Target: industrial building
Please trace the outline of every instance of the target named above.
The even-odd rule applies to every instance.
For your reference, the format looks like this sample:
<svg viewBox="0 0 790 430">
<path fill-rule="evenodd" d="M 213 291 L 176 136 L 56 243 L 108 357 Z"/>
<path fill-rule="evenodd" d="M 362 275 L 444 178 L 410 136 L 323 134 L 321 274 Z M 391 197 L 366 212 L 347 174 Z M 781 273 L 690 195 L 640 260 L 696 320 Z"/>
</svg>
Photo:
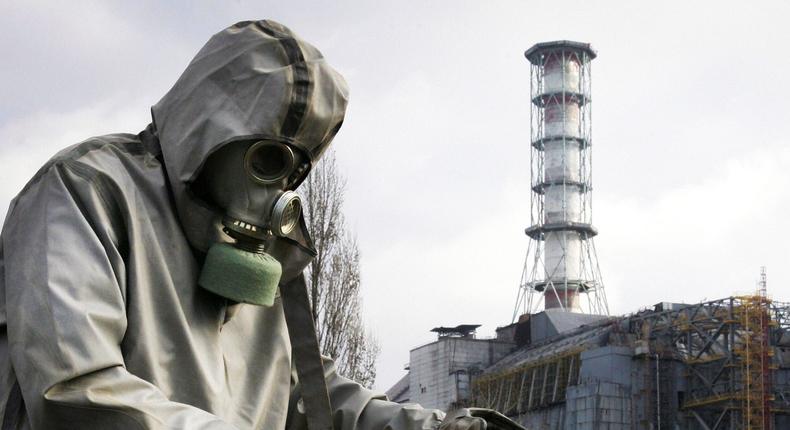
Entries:
<svg viewBox="0 0 790 430">
<path fill-rule="evenodd" d="M 395 401 L 448 410 L 466 406 L 488 407 L 505 413 L 529 429 L 565 429 L 569 430 L 620 429 L 790 429 L 790 304 L 773 302 L 761 293 L 752 296 L 732 297 L 692 305 L 667 303 L 623 317 L 593 316 L 554 310 L 540 312 L 497 330 L 497 338 L 476 340 L 473 325 L 437 329 L 438 340 L 411 350 L 408 374 L 386 393 Z"/>
<path fill-rule="evenodd" d="M 480 325 L 460 325 L 456 327 L 436 327 L 432 331 L 438 333 L 438 341 L 412 349 L 410 356 L 410 372 L 388 391 L 389 399 L 402 403 L 418 403 L 424 405 L 444 405 L 441 409 L 450 410 L 468 405 L 471 397 L 472 377 L 481 374 L 484 369 L 509 354 L 514 346 L 510 340 L 490 339 L 475 339 L 475 330 Z"/>
<path fill-rule="evenodd" d="M 611 317 L 592 238 L 598 234 L 592 223 L 591 186 L 591 96 L 590 63 L 597 55 L 587 43 L 560 41 L 537 44 L 525 52 L 531 71 L 531 222 L 526 231 L 530 241 L 512 322 L 497 329 L 495 338 L 479 339 L 476 335 L 477 324 L 435 328 L 437 340 L 411 350 L 407 374 L 387 392 L 391 400 L 447 410 L 468 406 L 487 407 L 503 412 L 529 429 L 595 430 L 600 429 L 790 429 L 790 304 L 773 301 L 768 295 L 764 268 L 754 295 L 731 297 L 695 304 L 660 303 L 630 315 Z"/>
</svg>

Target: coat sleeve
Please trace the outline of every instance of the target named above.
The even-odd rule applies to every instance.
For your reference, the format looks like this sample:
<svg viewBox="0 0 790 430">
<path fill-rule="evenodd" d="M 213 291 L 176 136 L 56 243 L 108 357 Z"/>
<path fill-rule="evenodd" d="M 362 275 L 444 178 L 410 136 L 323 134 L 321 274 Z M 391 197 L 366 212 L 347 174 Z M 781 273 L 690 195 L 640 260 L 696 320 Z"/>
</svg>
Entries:
<svg viewBox="0 0 790 430">
<path fill-rule="evenodd" d="M 393 402 L 387 400 L 386 396 L 363 387 L 359 384 L 338 374 L 334 362 L 330 359 L 324 357 L 324 371 L 330 400 L 333 410 L 333 421 L 335 430 L 436 430 L 441 424 L 445 414 L 439 410 L 425 409 L 415 404 L 401 404 Z M 299 388 L 298 384 L 294 387 L 292 398 L 296 411 L 290 411 L 288 430 L 299 430 L 307 428 L 303 414 L 303 407 L 298 396 Z"/>
<path fill-rule="evenodd" d="M 153 385 L 126 370 L 121 348 L 127 325 L 126 317 L 124 212 L 112 197 L 112 186 L 88 166 L 72 160 L 58 162 L 39 174 L 12 204 L 2 235 L 5 270 L 7 322 L 11 362 L 17 376 L 28 419 L 33 429 L 141 429 L 176 428 L 229 430 L 235 428 L 212 414 L 189 405 L 171 401 Z"/>
</svg>

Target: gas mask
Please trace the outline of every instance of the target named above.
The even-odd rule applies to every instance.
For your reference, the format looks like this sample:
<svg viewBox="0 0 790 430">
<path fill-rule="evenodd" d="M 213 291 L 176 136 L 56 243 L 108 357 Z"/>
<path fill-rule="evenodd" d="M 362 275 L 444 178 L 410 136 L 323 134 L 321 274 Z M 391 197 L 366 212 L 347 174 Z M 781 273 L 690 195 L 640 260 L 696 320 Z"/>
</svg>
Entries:
<svg viewBox="0 0 790 430">
<path fill-rule="evenodd" d="M 236 302 L 268 306 L 273 304 L 282 273 L 281 263 L 267 252 L 267 244 L 273 243 L 277 237 L 285 237 L 299 226 L 302 207 L 300 197 L 290 190 L 300 183 L 309 170 L 309 159 L 295 147 L 284 141 L 273 138 L 254 141 L 242 141 L 226 144 L 208 158 L 193 188 L 202 198 L 211 202 L 224 211 L 222 222 L 224 232 L 231 241 L 215 243 L 208 251 L 198 284 L 205 289 Z"/>
</svg>

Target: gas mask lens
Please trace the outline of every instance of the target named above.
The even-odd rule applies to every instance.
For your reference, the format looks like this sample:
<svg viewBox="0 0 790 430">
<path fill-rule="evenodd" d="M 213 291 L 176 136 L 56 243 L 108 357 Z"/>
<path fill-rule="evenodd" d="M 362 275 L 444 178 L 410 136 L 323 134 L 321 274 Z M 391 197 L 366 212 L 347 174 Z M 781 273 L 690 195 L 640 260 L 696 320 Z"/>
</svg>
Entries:
<svg viewBox="0 0 790 430">
<path fill-rule="evenodd" d="M 247 151 L 245 157 L 245 166 L 248 173 L 257 181 L 263 184 L 268 184 L 275 183 L 283 179 L 290 174 L 293 169 L 295 161 L 293 150 L 288 146 L 279 142 L 263 140 L 252 145 Z"/>
<path fill-rule="evenodd" d="M 273 209 L 271 224 L 272 231 L 275 235 L 282 236 L 286 236 L 297 226 L 301 212 L 301 201 L 298 195 L 292 191 L 285 191 L 278 199 Z"/>
</svg>

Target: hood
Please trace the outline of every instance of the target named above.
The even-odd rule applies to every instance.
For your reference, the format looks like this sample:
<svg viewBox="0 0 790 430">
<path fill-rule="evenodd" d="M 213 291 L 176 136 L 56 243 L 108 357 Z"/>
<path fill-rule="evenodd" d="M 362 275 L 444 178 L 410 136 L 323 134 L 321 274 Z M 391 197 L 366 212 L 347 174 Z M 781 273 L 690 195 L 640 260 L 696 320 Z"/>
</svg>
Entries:
<svg viewBox="0 0 790 430">
<path fill-rule="evenodd" d="M 205 252 L 214 242 L 228 240 L 221 231 L 222 212 L 197 198 L 190 191 L 190 184 L 197 178 L 204 163 L 212 153 L 228 143 L 262 137 L 275 137 L 287 140 L 307 154 L 312 165 L 319 159 L 342 124 L 348 99 L 348 89 L 343 77 L 327 64 L 319 51 L 279 23 L 264 20 L 240 22 L 214 35 L 198 53 L 172 88 L 152 109 L 155 132 L 158 138 L 180 220 L 189 241 L 193 247 Z M 313 246 L 303 227 L 294 231 L 289 240 L 308 248 Z"/>
</svg>

